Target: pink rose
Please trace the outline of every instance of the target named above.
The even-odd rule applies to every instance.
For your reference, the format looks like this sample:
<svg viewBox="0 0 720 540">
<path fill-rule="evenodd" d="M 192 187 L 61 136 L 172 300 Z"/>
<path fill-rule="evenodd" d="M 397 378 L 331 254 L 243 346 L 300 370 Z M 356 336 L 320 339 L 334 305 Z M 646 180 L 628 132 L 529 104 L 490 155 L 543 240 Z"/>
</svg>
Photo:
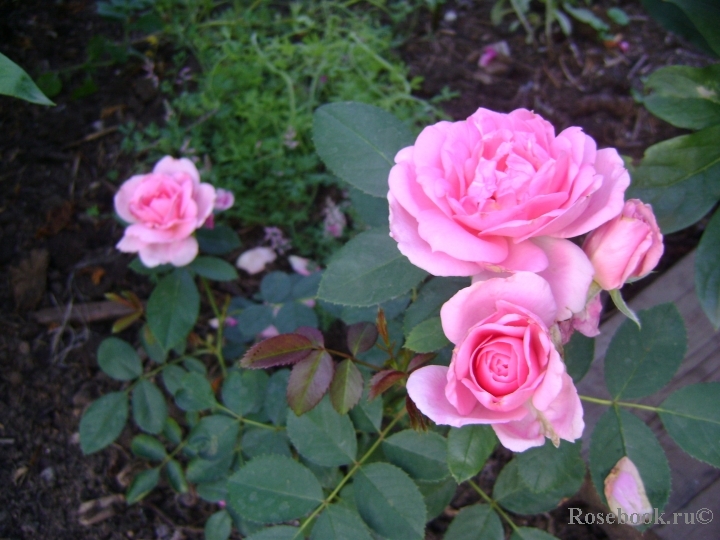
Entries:
<svg viewBox="0 0 720 540">
<path fill-rule="evenodd" d="M 444 333 L 456 345 L 449 367 L 431 365 L 411 373 L 407 383 L 408 394 L 422 412 L 436 423 L 459 427 L 469 424 L 491 424 L 502 444 L 515 452 L 543 444 L 546 436 L 558 445 L 561 438 L 572 442 L 581 436 L 584 427 L 582 407 L 577 392 L 551 339 L 548 327 L 555 322 L 557 307 L 548 283 L 536 274 L 519 272 L 508 278 L 496 278 L 474 284 L 458 292 L 440 309 Z"/>
<path fill-rule="evenodd" d="M 620 214 L 591 233 L 584 242 L 583 249 L 592 263 L 595 270 L 594 280 L 605 290 L 620 289 L 628 279 L 644 277 L 657 265 L 664 251 L 663 238 L 650 205 L 646 205 L 637 199 L 630 199 L 625 204 Z"/>
<path fill-rule="evenodd" d="M 625 523 L 636 525 L 645 524 L 648 517 L 652 515 L 653 509 L 647 497 L 643 482 L 638 470 L 633 462 L 625 455 L 618 462 L 604 481 L 604 491 L 610 510 L 619 516 L 623 515 Z M 631 516 L 637 513 L 637 517 Z"/>
<path fill-rule="evenodd" d="M 187 158 L 175 159 L 167 155 L 155 165 L 152 173 L 134 176 L 122 184 L 114 199 L 115 210 L 122 219 L 130 224 L 125 230 L 124 235 L 116 247 L 123 252 L 137 252 L 145 267 L 153 267 L 166 263 L 181 266 L 188 265 L 198 254 L 198 242 L 192 235 L 197 228 L 201 227 L 212 212 L 215 199 L 215 189 L 209 184 L 200 182 L 199 174 L 194 164 Z"/>
<path fill-rule="evenodd" d="M 216 189 L 216 198 L 214 206 L 214 210 L 219 211 L 224 211 L 228 209 L 233 206 L 235 200 L 233 192 L 220 188 Z"/>
<path fill-rule="evenodd" d="M 414 145 L 399 151 L 389 177 L 390 231 L 400 250 L 414 264 L 437 276 L 470 276 L 486 271 L 521 271 L 542 272 L 550 267 L 549 257 L 568 258 L 576 246 L 565 239 L 586 233 L 616 216 L 622 209 L 624 193 L 631 179 L 615 149 L 597 150 L 594 140 L 577 127 L 571 127 L 556 136 L 552 124 L 524 108 L 503 115 L 482 108 L 464 121 L 438 123 L 423 130 Z M 584 274 L 589 266 L 573 264 L 551 277 L 567 284 L 592 277 Z M 585 302 L 586 288 L 569 302 L 580 311 Z M 540 242 L 541 237 L 557 239 L 546 246 Z"/>
<path fill-rule="evenodd" d="M 560 330 L 562 343 L 564 344 L 570 341 L 572 335 L 575 330 L 588 337 L 595 337 L 600 334 L 599 325 L 603 306 L 600 294 L 595 294 L 587 303 L 584 309 L 578 313 L 574 313 L 570 319 L 563 321 L 558 324 Z"/>
<path fill-rule="evenodd" d="M 276 260 L 277 256 L 273 249 L 266 247 L 256 247 L 242 253 L 238 258 L 236 262 L 236 266 L 241 269 L 252 275 L 259 273 L 265 269 L 266 265 Z"/>
</svg>

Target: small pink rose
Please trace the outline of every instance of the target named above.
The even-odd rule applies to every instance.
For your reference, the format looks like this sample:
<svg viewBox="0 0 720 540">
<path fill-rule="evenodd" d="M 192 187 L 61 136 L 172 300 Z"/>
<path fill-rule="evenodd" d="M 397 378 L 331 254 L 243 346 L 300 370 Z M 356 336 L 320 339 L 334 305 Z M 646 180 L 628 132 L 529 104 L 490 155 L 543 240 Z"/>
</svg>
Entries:
<svg viewBox="0 0 720 540">
<path fill-rule="evenodd" d="M 610 510 L 617 515 L 625 514 L 626 523 L 636 525 L 645 524 L 647 519 L 652 516 L 653 510 L 646 493 L 642 479 L 636 466 L 628 457 L 624 456 L 618 462 L 604 481 L 604 491 Z M 632 518 L 632 514 L 637 514 L 638 519 Z"/>
<path fill-rule="evenodd" d="M 583 245 L 583 249 L 588 256 L 595 270 L 594 280 L 605 290 L 620 289 L 628 279 L 644 277 L 655 268 L 664 251 L 663 236 L 658 226 L 651 207 L 636 199 L 630 199 L 625 204 L 621 213 L 589 234 Z"/>
<path fill-rule="evenodd" d="M 624 193 L 631 179 L 615 149 L 597 149 L 595 141 L 578 127 L 570 127 L 556 135 L 552 125 L 535 113 L 521 108 L 505 115 L 481 108 L 465 121 L 437 123 L 424 129 L 413 145 L 399 151 L 389 175 L 390 231 L 400 250 L 414 264 L 436 276 L 472 276 L 484 271 L 519 271 L 542 272 L 551 266 L 545 246 L 538 244 L 541 238 L 566 239 L 587 233 L 616 216 L 622 209 Z"/>
<path fill-rule="evenodd" d="M 601 299 L 600 294 L 595 294 L 587 303 L 584 309 L 578 313 L 573 314 L 572 318 L 559 323 L 560 330 L 563 344 L 567 343 L 571 339 L 572 333 L 576 330 L 588 337 L 595 337 L 600 334 L 599 325 L 603 305 Z"/>
<path fill-rule="evenodd" d="M 217 211 L 224 211 L 228 209 L 233 206 L 235 200 L 232 192 L 221 188 L 217 188 L 216 191 L 217 196 L 215 201 L 214 208 Z"/>
<path fill-rule="evenodd" d="M 260 332 L 259 337 L 263 339 L 266 339 L 277 336 L 280 334 L 278 329 L 273 325 L 270 325 Z"/>
<path fill-rule="evenodd" d="M 137 252 L 143 264 L 149 268 L 168 263 L 178 266 L 188 265 L 198 254 L 198 242 L 191 234 L 202 225 L 211 214 L 216 196 L 215 189 L 209 184 L 200 182 L 200 176 L 194 164 L 187 158 L 175 159 L 167 155 L 155 165 L 152 173 L 134 176 L 122 184 L 114 198 L 115 210 L 122 219 L 130 224 L 125 230 L 124 235 L 116 247 L 123 252 Z"/>
<path fill-rule="evenodd" d="M 543 444 L 547 436 L 558 446 L 560 439 L 573 441 L 580 437 L 584 428 L 582 407 L 576 390 L 552 341 L 549 329 L 556 319 L 557 307 L 549 284 L 535 273 L 519 272 L 508 278 L 496 278 L 474 284 L 458 292 L 440 309 L 444 333 L 455 345 L 450 366 L 427 366 L 412 372 L 407 383 L 408 394 L 422 412 L 436 423 L 459 427 L 470 424 L 491 424 L 502 444 L 511 450 L 519 452 Z"/>
<path fill-rule="evenodd" d="M 241 269 L 252 275 L 263 271 L 266 265 L 276 260 L 277 255 L 273 249 L 266 247 L 256 247 L 242 253 L 236 261 L 236 266 Z"/>
<path fill-rule="evenodd" d="M 305 258 L 294 255 L 289 255 L 288 260 L 293 270 L 297 273 L 304 276 L 309 276 L 313 271 L 317 269 L 317 264 L 310 260 Z"/>
</svg>

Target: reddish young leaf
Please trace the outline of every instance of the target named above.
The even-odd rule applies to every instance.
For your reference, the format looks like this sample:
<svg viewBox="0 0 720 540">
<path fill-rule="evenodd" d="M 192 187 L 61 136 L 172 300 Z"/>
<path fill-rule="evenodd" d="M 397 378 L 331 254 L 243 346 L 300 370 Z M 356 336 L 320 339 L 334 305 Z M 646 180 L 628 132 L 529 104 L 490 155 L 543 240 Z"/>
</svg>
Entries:
<svg viewBox="0 0 720 540">
<path fill-rule="evenodd" d="M 412 429 L 418 430 L 427 431 L 428 427 L 424 416 L 423 415 L 409 396 L 406 396 L 406 409 L 408 413 Z"/>
<path fill-rule="evenodd" d="M 377 327 L 373 324 L 369 322 L 359 322 L 348 327 L 347 336 L 347 345 L 349 350 L 353 356 L 366 351 L 373 347 L 377 341 L 378 333 Z"/>
<path fill-rule="evenodd" d="M 436 355 L 436 353 L 425 353 L 414 356 L 408 365 L 407 372 L 410 373 L 416 369 L 417 369 L 433 359 Z"/>
<path fill-rule="evenodd" d="M 376 323 L 377 329 L 385 344 L 389 348 L 390 344 L 389 335 L 387 327 L 387 323 L 384 312 L 382 308 L 378 308 L 377 321 Z"/>
<path fill-rule="evenodd" d="M 330 388 L 330 395 L 331 403 L 338 413 L 345 414 L 358 403 L 362 395 L 364 383 L 362 375 L 360 371 L 350 359 L 344 359 L 337 367 Z"/>
<path fill-rule="evenodd" d="M 325 350 L 314 350 L 309 355 L 294 366 L 291 372 L 287 388 L 287 400 L 292 410 L 299 416 L 315 407 L 329 388 L 334 372 L 334 363 L 330 355 Z"/>
<path fill-rule="evenodd" d="M 307 357 L 313 350 L 314 346 L 310 339 L 302 335 L 296 334 L 281 334 L 258 343 L 249 349 L 240 361 L 242 367 L 257 369 L 297 363 Z"/>
<path fill-rule="evenodd" d="M 395 370 L 382 370 L 377 373 L 371 378 L 368 399 L 372 400 L 383 393 L 398 381 L 406 377 L 406 373 Z"/>
<path fill-rule="evenodd" d="M 324 347 L 324 337 L 322 333 L 318 329 L 310 327 L 303 326 L 296 329 L 294 333 L 302 335 L 308 338 L 312 342 L 315 347 Z"/>
<path fill-rule="evenodd" d="M 114 335 L 114 333 L 118 333 L 129 327 L 131 325 L 142 316 L 142 311 L 137 311 L 116 320 L 112 327 L 111 331 Z"/>
</svg>

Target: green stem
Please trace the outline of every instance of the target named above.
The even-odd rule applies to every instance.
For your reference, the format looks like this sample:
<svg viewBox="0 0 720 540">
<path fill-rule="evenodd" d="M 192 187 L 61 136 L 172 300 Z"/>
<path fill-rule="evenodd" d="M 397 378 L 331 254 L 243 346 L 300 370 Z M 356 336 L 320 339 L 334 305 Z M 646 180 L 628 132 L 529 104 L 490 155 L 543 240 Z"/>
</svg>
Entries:
<svg viewBox="0 0 720 540">
<path fill-rule="evenodd" d="M 225 316 L 225 309 L 222 313 L 218 308 L 214 296 L 206 279 L 201 276 L 200 278 L 214 314 L 218 321 L 218 327 L 214 352 L 218 359 L 221 369 L 223 379 L 227 378 L 227 370 L 226 365 L 222 351 L 223 335 L 223 331 Z"/>
<path fill-rule="evenodd" d="M 286 428 L 282 426 L 274 426 L 256 421 L 248 419 L 236 413 L 230 409 L 218 403 L 213 407 L 217 410 L 220 410 L 234 417 L 239 421 L 247 425 L 275 431 L 280 431 Z"/>
<path fill-rule="evenodd" d="M 184 360 L 188 356 L 184 356 L 162 364 L 156 368 L 146 373 L 141 374 L 140 376 L 127 387 L 126 391 L 131 392 L 134 387 L 142 380 L 147 380 L 153 377 L 169 366 L 179 363 Z"/>
<path fill-rule="evenodd" d="M 158 467 L 161 468 L 165 466 L 169 461 L 173 459 L 176 454 L 187 444 L 188 440 L 186 439 L 178 444 L 175 449 L 166 456 Z"/>
<path fill-rule="evenodd" d="M 380 434 L 378 438 L 358 461 L 354 463 L 352 467 L 336 487 L 312 513 L 308 517 L 299 528 L 294 538 L 300 538 L 304 530 L 320 512 L 325 509 L 352 477 L 362 465 L 379 446 L 393 427 L 406 413 L 406 409 L 404 407 L 384 429 Z"/>
<path fill-rule="evenodd" d="M 581 400 L 593 403 L 609 406 L 619 406 L 629 408 L 633 408 L 655 412 L 663 412 L 664 409 L 657 407 L 647 405 L 625 402 L 613 400 L 609 400 L 598 398 L 588 396 L 580 395 Z"/>
<path fill-rule="evenodd" d="M 518 531 L 518 527 L 498 504 L 495 500 L 485 493 L 476 483 L 471 480 L 467 481 L 471 487 L 497 512 L 511 527 L 514 531 Z"/>
</svg>

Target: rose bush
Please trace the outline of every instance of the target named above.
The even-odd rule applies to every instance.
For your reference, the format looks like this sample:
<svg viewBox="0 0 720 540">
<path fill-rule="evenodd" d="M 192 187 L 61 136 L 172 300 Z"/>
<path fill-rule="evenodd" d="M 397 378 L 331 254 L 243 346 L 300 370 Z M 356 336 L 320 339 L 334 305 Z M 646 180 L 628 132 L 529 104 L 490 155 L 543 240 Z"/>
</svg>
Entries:
<svg viewBox="0 0 720 540">
<path fill-rule="evenodd" d="M 115 210 L 120 217 L 129 224 L 116 247 L 123 252 L 137 253 L 145 267 L 153 267 L 167 263 L 182 267 L 188 264 L 198 255 L 198 242 L 192 235 L 195 230 L 202 226 L 212 213 L 216 197 L 215 189 L 209 184 L 200 182 L 199 171 L 188 158 L 175 159 L 167 155 L 157 163 L 151 173 L 132 177 L 121 185 L 114 199 Z"/>
<path fill-rule="evenodd" d="M 663 236 L 659 228 L 651 207 L 636 199 L 630 199 L 625 204 L 621 213 L 589 234 L 583 245 L 583 249 L 588 256 L 593 265 L 595 273 L 594 280 L 605 290 L 619 289 L 628 279 L 644 277 L 655 268 L 664 251 Z"/>
<path fill-rule="evenodd" d="M 576 389 L 551 338 L 550 329 L 556 318 L 557 306 L 548 282 L 533 273 L 519 272 L 510 277 L 489 279 L 461 290 L 441 307 L 442 330 L 455 346 L 450 366 L 426 366 L 412 373 L 407 383 L 408 394 L 422 412 L 436 423 L 459 427 L 469 424 L 491 424 L 502 444 L 513 451 L 523 451 L 531 447 L 543 445 L 546 436 L 557 445 L 560 439 L 573 441 L 581 436 L 584 427 L 582 408 Z"/>
<path fill-rule="evenodd" d="M 544 276 L 557 295 L 564 289 L 560 317 L 564 319 L 583 308 L 592 270 L 576 246 L 565 239 L 587 233 L 616 216 L 622 210 L 624 193 L 631 179 L 615 149 L 597 150 L 594 140 L 577 127 L 570 127 L 556 136 L 552 125 L 536 114 L 524 109 L 502 114 L 481 108 L 465 121 L 437 123 L 424 129 L 413 145 L 399 151 L 389 177 L 390 231 L 400 250 L 414 264 L 437 276 L 471 276 L 487 271 L 532 271 Z M 559 268 L 551 259 L 573 262 Z"/>
</svg>

